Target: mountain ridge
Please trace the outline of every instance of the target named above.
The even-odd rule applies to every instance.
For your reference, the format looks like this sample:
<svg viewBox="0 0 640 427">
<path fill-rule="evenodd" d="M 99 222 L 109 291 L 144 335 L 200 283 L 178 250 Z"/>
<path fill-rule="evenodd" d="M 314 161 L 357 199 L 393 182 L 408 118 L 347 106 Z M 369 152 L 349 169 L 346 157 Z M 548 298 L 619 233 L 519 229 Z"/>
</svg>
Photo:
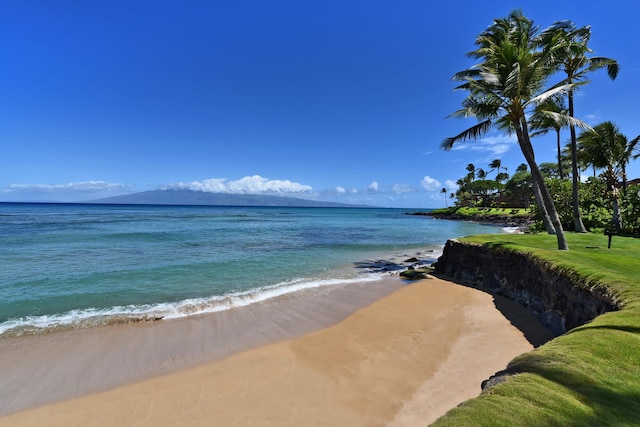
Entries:
<svg viewBox="0 0 640 427">
<path fill-rule="evenodd" d="M 115 196 L 88 201 L 87 203 L 106 204 L 128 204 L 151 205 L 174 205 L 231 206 L 296 207 L 371 207 L 372 206 L 310 200 L 293 197 L 288 197 L 271 195 L 253 194 L 215 193 L 181 189 L 173 189 L 171 190 L 152 190 L 119 196 Z"/>
</svg>

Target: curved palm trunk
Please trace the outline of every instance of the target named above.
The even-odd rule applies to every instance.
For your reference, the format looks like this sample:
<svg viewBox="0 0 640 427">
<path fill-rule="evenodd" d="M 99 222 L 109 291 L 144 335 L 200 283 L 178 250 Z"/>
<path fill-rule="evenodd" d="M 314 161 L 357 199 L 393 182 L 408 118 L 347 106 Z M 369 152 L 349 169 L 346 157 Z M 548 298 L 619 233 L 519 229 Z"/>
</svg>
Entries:
<svg viewBox="0 0 640 427">
<path fill-rule="evenodd" d="M 535 199 L 536 197 L 536 202 L 544 227 L 548 234 L 556 234 L 556 231 L 552 223 L 549 215 L 545 206 L 541 191 L 537 181 L 532 179 L 532 183 Z"/>
<path fill-rule="evenodd" d="M 570 147 L 571 147 L 572 169 L 572 203 L 574 226 L 576 232 L 584 233 L 588 232 L 583 223 L 580 210 L 579 201 L 579 195 L 578 191 L 579 185 L 579 180 L 576 137 L 575 126 L 570 125 L 571 142 Z M 573 97 L 573 90 L 569 90 L 568 95 L 568 102 L 569 116 L 574 118 Z"/>
<path fill-rule="evenodd" d="M 546 209 L 556 234 L 557 242 L 559 250 L 567 250 L 569 249 L 565 234 L 556 209 L 543 177 L 536 163 L 533 148 L 529 138 L 526 121 L 523 117 L 515 126 L 519 145 L 528 164 L 531 170 L 532 178 L 535 186 L 536 181 L 540 191 L 542 200 L 542 204 Z"/>
</svg>

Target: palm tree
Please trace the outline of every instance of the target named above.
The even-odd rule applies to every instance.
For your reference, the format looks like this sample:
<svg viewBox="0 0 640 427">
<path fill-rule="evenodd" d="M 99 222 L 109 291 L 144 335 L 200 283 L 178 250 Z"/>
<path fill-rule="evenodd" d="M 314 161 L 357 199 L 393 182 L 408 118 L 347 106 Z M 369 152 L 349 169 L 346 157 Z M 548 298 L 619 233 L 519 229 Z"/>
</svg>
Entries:
<svg viewBox="0 0 640 427">
<path fill-rule="evenodd" d="M 501 159 L 494 159 L 489 165 L 489 166 L 491 169 L 491 171 L 496 171 L 496 179 L 497 181 L 497 176 L 500 172 L 501 166 L 502 168 Z"/>
<path fill-rule="evenodd" d="M 594 168 L 603 169 L 602 175 L 610 192 L 613 203 L 614 215 L 613 221 L 614 225 L 619 223 L 618 187 L 621 180 L 623 192 L 626 192 L 627 182 L 626 168 L 631 159 L 638 158 L 640 154 L 635 154 L 640 138 L 640 134 L 630 141 L 612 121 L 606 121 L 594 127 L 594 131 L 582 133 L 577 139 L 579 151 L 584 154 Z"/>
<path fill-rule="evenodd" d="M 448 207 L 447 200 L 447 192 L 448 192 L 447 188 L 442 188 L 440 192 L 444 194 L 445 203 L 445 207 Z"/>
<path fill-rule="evenodd" d="M 560 179 L 564 179 L 564 175 L 562 163 L 562 153 L 560 132 L 563 125 L 554 118 L 544 113 L 547 112 L 553 112 L 564 116 L 568 111 L 562 97 L 554 97 L 547 100 L 536 107 L 533 115 L 529 123 L 532 131 L 531 136 L 533 137 L 546 134 L 551 130 L 556 131 L 558 175 Z"/>
<path fill-rule="evenodd" d="M 628 143 L 627 139 L 613 122 L 608 121 L 600 124 L 594 127 L 594 131 L 588 131 L 581 134 L 577 139 L 579 149 L 587 155 L 594 167 L 598 168 L 603 170 L 602 175 L 605 180 L 606 185 L 613 203 L 613 218 L 612 222 L 615 228 L 619 228 L 620 215 L 618 198 L 619 194 L 619 178 L 623 177 L 625 173 L 624 171 L 629 160 L 626 154 L 628 149 Z"/>
<path fill-rule="evenodd" d="M 495 179 L 496 185 L 496 190 L 500 193 L 502 189 L 502 182 L 508 180 L 510 176 L 506 172 L 508 167 L 502 165 L 501 159 L 494 159 L 488 166 L 492 169 L 489 171 L 496 171 L 496 175 Z M 503 168 L 505 172 L 500 172 Z"/>
<path fill-rule="evenodd" d="M 566 73 L 566 80 L 562 83 L 570 85 L 567 95 L 568 101 L 568 115 L 574 118 L 574 85 L 588 83 L 588 74 L 602 68 L 606 68 L 608 75 L 612 80 L 616 78 L 619 68 L 618 63 L 613 59 L 602 57 L 594 57 L 588 58 L 587 54 L 591 52 L 588 46 L 591 33 L 590 26 L 578 28 L 572 21 L 558 21 L 541 33 L 540 39 L 544 46 L 555 54 L 554 60 L 559 68 Z M 579 184 L 576 135 L 575 126 L 570 124 L 572 166 L 572 202 L 575 232 L 586 232 L 586 228 L 583 224 L 579 206 L 578 191 Z"/>
<path fill-rule="evenodd" d="M 487 173 L 484 169 L 481 168 L 477 170 L 476 173 L 477 178 L 481 180 L 485 180 L 488 174 Z"/>
<path fill-rule="evenodd" d="M 626 195 L 627 185 L 627 180 L 626 167 L 632 159 L 637 159 L 640 155 L 637 151 L 640 140 L 640 134 L 630 141 L 627 141 L 626 148 L 620 158 L 621 164 L 622 182 L 623 190 Z M 626 140 L 626 137 L 623 138 Z"/>
<path fill-rule="evenodd" d="M 497 174 L 496 178 L 497 186 L 500 187 L 502 186 L 503 181 L 507 181 L 509 178 L 509 174 L 505 172 L 501 172 Z"/>
<path fill-rule="evenodd" d="M 468 170 L 468 175 L 467 175 L 469 183 L 470 182 L 471 182 L 475 179 L 476 169 L 474 164 L 473 163 L 469 163 L 466 168 L 467 172 Z"/>
<path fill-rule="evenodd" d="M 555 70 L 550 66 L 552 57 L 548 49 L 539 50 L 536 38 L 538 28 L 519 11 L 513 11 L 505 18 L 495 19 L 491 26 L 479 35 L 475 42 L 477 49 L 467 55 L 482 60 L 480 64 L 455 74 L 453 80 L 464 82 L 455 89 L 468 91 L 469 95 L 462 103 L 463 108 L 452 114 L 453 117 L 476 117 L 479 123 L 453 137 L 447 138 L 442 142 L 442 148 L 449 151 L 455 143 L 478 139 L 484 135 L 494 126 L 503 131 L 516 134 L 520 148 L 529 166 L 537 196 L 537 204 L 542 215 L 550 219 L 552 230 L 557 236 L 558 249 L 567 250 L 568 246 L 556 208 L 536 162 L 533 147 L 530 140 L 527 117 L 534 107 L 550 97 L 568 91 L 567 87 L 561 86 L 545 91 L 544 86 L 549 76 Z"/>
</svg>

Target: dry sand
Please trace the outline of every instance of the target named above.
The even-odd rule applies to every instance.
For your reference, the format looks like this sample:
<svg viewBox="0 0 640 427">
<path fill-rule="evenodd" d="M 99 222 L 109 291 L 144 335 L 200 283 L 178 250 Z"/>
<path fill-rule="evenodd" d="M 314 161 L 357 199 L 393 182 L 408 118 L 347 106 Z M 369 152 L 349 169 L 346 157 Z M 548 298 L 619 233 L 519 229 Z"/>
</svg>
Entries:
<svg viewBox="0 0 640 427">
<path fill-rule="evenodd" d="M 162 426 L 169 425 L 192 426 L 425 426 L 461 402 L 480 394 L 480 382 L 503 368 L 516 356 L 533 348 L 529 340 L 495 307 L 509 305 L 484 292 L 435 278 L 431 278 L 401 288 L 329 327 L 297 337 L 233 354 L 225 358 L 96 393 L 23 411 L 0 418 L 0 426 Z M 513 322 L 535 323 L 535 318 L 524 310 L 509 306 L 509 315 Z M 529 331 L 548 335 L 543 328 Z"/>
</svg>

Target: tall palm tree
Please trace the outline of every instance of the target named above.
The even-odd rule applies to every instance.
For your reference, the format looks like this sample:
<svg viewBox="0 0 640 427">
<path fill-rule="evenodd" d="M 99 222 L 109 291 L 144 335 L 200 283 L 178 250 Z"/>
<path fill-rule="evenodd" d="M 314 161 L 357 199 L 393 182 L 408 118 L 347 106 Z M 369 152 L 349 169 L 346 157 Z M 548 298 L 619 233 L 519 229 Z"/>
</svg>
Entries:
<svg viewBox="0 0 640 427">
<path fill-rule="evenodd" d="M 627 155 L 628 147 L 628 140 L 613 122 L 608 121 L 600 124 L 594 127 L 594 131 L 587 131 L 581 134 L 577 139 L 578 147 L 582 152 L 586 153 L 593 166 L 603 170 L 602 175 L 605 180 L 609 195 L 613 203 L 613 226 L 619 227 L 620 216 L 618 199 L 619 193 L 619 179 L 625 175 L 626 165 L 630 159 Z"/>
<path fill-rule="evenodd" d="M 447 196 L 447 192 L 448 192 L 447 188 L 442 188 L 440 192 L 444 194 L 445 203 L 445 207 L 447 207 L 448 209 Z"/>
<path fill-rule="evenodd" d="M 476 173 L 477 178 L 481 180 L 485 180 L 488 174 L 487 173 L 484 169 L 481 168 L 477 170 Z"/>
<path fill-rule="evenodd" d="M 497 176 L 500 172 L 500 170 L 502 166 L 501 159 L 494 159 L 489 165 L 489 166 L 491 169 L 491 171 L 496 171 L 496 179 L 497 181 Z"/>
<path fill-rule="evenodd" d="M 575 84 L 585 84 L 589 82 L 588 75 L 599 69 L 606 68 L 608 76 L 613 80 L 617 77 L 619 66 L 615 60 L 603 57 L 586 57 L 591 51 L 588 46 L 591 33 L 590 25 L 578 28 L 572 21 L 558 21 L 541 33 L 540 40 L 548 50 L 551 46 L 555 56 L 554 60 L 559 68 L 567 74 L 565 82 L 571 85 L 567 93 L 568 105 L 568 115 L 574 118 L 574 90 Z M 586 228 L 583 223 L 580 211 L 578 195 L 578 188 L 579 184 L 576 135 L 575 126 L 570 124 L 572 166 L 572 202 L 575 232 L 587 232 Z"/>
<path fill-rule="evenodd" d="M 466 167 L 466 169 L 468 172 L 468 181 L 471 182 L 475 179 L 476 169 L 474 164 L 473 163 L 469 163 Z"/>
<path fill-rule="evenodd" d="M 627 180 L 626 167 L 632 159 L 637 159 L 640 155 L 638 151 L 640 140 L 640 135 L 639 135 L 629 141 L 627 141 L 626 148 L 620 159 L 621 163 L 622 182 L 623 188 L 624 193 L 626 194 L 627 186 Z"/>
<path fill-rule="evenodd" d="M 562 161 L 561 132 L 563 125 L 552 116 L 544 113 L 549 112 L 553 112 L 560 115 L 567 114 L 568 110 L 562 97 L 554 97 L 547 100 L 536 107 L 534 113 L 529 122 L 532 131 L 531 136 L 533 137 L 545 134 L 552 130 L 556 131 L 558 176 L 559 175 L 560 179 L 564 179 L 564 175 Z"/>
<path fill-rule="evenodd" d="M 546 212 L 557 238 L 558 249 L 567 250 L 568 246 L 562 225 L 553 201 L 536 162 L 533 147 L 530 140 L 527 116 L 534 107 L 550 97 L 568 91 L 567 87 L 561 86 L 545 91 L 544 86 L 553 69 L 550 64 L 553 57 L 550 49 L 538 50 L 536 36 L 539 29 L 519 11 L 513 11 L 505 18 L 495 19 L 491 26 L 479 35 L 475 42 L 477 49 L 467 55 L 482 60 L 480 64 L 455 74 L 453 80 L 464 82 L 455 89 L 468 91 L 469 94 L 462 104 L 462 108 L 451 115 L 455 117 L 476 117 L 479 123 L 453 137 L 447 138 L 442 142 L 442 148 L 446 150 L 451 149 L 455 143 L 478 139 L 484 135 L 494 126 L 503 131 L 516 134 L 519 145 L 531 171 L 534 186 L 537 190 L 537 204 L 544 218 Z"/>
<path fill-rule="evenodd" d="M 589 132 L 583 132 L 578 138 L 578 150 L 590 165 L 596 169 L 604 169 L 603 175 L 607 178 L 611 178 L 611 183 L 616 183 L 620 180 L 624 191 L 626 191 L 627 183 L 627 179 L 626 168 L 632 159 L 640 157 L 638 151 L 640 140 L 640 135 L 630 140 L 622 133 L 617 125 L 610 121 L 605 121 L 595 127 L 593 131 Z"/>
</svg>

